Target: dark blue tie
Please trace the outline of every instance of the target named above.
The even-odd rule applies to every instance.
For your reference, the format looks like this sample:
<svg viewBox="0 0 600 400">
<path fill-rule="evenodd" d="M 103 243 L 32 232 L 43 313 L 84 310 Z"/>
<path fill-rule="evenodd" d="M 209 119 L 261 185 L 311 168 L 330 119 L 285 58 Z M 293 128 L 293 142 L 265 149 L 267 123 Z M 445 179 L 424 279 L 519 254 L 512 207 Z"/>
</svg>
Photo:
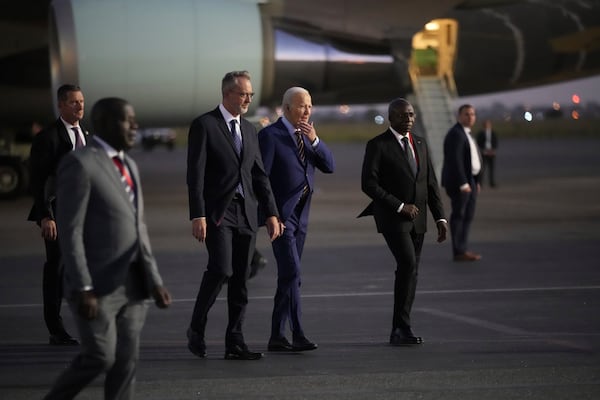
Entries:
<svg viewBox="0 0 600 400">
<path fill-rule="evenodd" d="M 242 146 L 241 135 L 238 135 L 237 131 L 236 126 L 237 121 L 234 119 L 230 121 L 230 122 L 232 138 L 233 138 L 235 148 L 239 157 L 241 155 Z"/>
<path fill-rule="evenodd" d="M 231 131 L 232 136 L 235 148 L 238 155 L 241 159 L 242 142 L 241 137 L 241 135 L 238 135 L 237 131 L 236 126 L 237 121 L 234 119 L 230 121 Z M 243 197 L 244 195 L 243 188 L 240 180 L 236 188 L 236 193 L 238 193 Z"/>
</svg>

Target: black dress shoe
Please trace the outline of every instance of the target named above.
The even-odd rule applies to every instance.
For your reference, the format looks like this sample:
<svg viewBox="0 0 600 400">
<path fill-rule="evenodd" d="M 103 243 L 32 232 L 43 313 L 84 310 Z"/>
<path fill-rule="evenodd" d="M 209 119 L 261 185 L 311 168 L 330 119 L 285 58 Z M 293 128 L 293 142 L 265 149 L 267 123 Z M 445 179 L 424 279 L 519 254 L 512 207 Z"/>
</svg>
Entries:
<svg viewBox="0 0 600 400">
<path fill-rule="evenodd" d="M 78 340 L 77 340 L 69 335 L 68 333 L 64 332 L 65 333 L 55 334 L 51 334 L 49 337 L 49 345 L 66 346 L 74 346 L 79 344 Z"/>
<path fill-rule="evenodd" d="M 318 348 L 318 345 L 309 341 L 307 338 L 303 337 L 304 338 L 300 338 L 293 340 L 292 346 L 292 350 L 296 352 L 307 351 L 309 351 L 314 350 Z"/>
<path fill-rule="evenodd" d="M 206 347 L 204 340 L 200 334 L 189 327 L 187 331 L 188 344 L 188 348 L 191 353 L 201 358 L 205 358 L 207 356 Z"/>
<path fill-rule="evenodd" d="M 250 264 L 250 272 L 249 279 L 250 279 L 256 276 L 260 270 L 264 269 L 268 262 L 266 258 L 257 250 L 255 250 Z"/>
<path fill-rule="evenodd" d="M 395 328 L 392 332 L 390 336 L 390 344 L 394 346 L 408 346 L 422 344 L 423 342 L 422 338 L 414 335 L 410 329 L 410 328 L 403 329 L 399 328 Z"/>
<path fill-rule="evenodd" d="M 225 354 L 224 359 L 229 360 L 258 360 L 262 358 L 263 354 L 259 352 L 252 352 L 248 349 L 246 345 L 239 345 L 235 344 L 237 345 L 227 346 Z"/>
<path fill-rule="evenodd" d="M 268 351 L 275 352 L 286 352 L 293 351 L 293 347 L 291 343 L 284 337 L 280 338 L 274 339 L 269 339 L 268 347 Z"/>
</svg>

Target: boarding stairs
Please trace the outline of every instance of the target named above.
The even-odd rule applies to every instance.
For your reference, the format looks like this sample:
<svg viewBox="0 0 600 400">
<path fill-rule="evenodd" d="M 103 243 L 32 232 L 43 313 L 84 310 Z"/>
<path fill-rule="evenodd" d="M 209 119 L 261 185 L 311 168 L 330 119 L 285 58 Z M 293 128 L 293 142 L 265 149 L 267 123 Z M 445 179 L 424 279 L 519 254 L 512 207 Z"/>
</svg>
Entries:
<svg viewBox="0 0 600 400">
<path fill-rule="evenodd" d="M 443 160 L 443 142 L 446 134 L 450 127 L 456 123 L 455 113 L 452 100 L 454 96 L 453 84 L 447 84 L 447 80 L 443 77 L 435 76 L 425 76 L 417 74 L 411 74 L 413 88 L 420 119 L 429 147 L 432 160 L 438 181 L 441 183 L 440 177 Z"/>
</svg>

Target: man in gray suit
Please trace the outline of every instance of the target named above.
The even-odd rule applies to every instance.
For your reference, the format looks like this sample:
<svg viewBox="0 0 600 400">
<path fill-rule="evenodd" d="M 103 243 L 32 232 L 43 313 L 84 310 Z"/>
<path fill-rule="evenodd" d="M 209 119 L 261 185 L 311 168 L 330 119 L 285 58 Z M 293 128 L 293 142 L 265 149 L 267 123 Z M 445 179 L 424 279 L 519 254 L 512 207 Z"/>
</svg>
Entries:
<svg viewBox="0 0 600 400">
<path fill-rule="evenodd" d="M 163 285 L 152 251 L 144 218 L 143 199 L 138 170 L 133 160 L 123 153 L 134 145 L 137 126 L 133 107 L 124 100 L 117 98 L 107 98 L 97 101 L 92 110 L 92 126 L 95 134 L 86 147 L 66 155 L 59 166 L 57 177 L 57 220 L 61 230 L 60 245 L 64 264 L 65 294 L 74 316 L 81 340 L 81 351 L 69 366 L 59 377 L 46 399 L 72 399 L 101 373 L 106 372 L 104 399 L 133 399 L 135 374 L 139 351 L 139 336 L 144 323 L 147 310 L 145 300 L 151 295 L 159 308 L 166 308 L 171 302 L 171 296 Z"/>
</svg>

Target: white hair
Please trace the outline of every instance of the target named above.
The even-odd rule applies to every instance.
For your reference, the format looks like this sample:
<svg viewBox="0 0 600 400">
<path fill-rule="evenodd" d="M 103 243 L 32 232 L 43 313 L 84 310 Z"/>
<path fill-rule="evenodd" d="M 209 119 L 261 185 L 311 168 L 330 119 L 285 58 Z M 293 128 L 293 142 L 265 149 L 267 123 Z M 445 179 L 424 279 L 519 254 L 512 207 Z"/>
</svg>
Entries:
<svg viewBox="0 0 600 400">
<path fill-rule="evenodd" d="M 308 95 L 310 95 L 309 91 L 301 87 L 294 86 L 286 90 L 283 96 L 282 103 L 282 108 L 286 109 L 285 108 L 285 106 L 291 104 L 291 100 L 296 94 L 300 93 Z"/>
</svg>

